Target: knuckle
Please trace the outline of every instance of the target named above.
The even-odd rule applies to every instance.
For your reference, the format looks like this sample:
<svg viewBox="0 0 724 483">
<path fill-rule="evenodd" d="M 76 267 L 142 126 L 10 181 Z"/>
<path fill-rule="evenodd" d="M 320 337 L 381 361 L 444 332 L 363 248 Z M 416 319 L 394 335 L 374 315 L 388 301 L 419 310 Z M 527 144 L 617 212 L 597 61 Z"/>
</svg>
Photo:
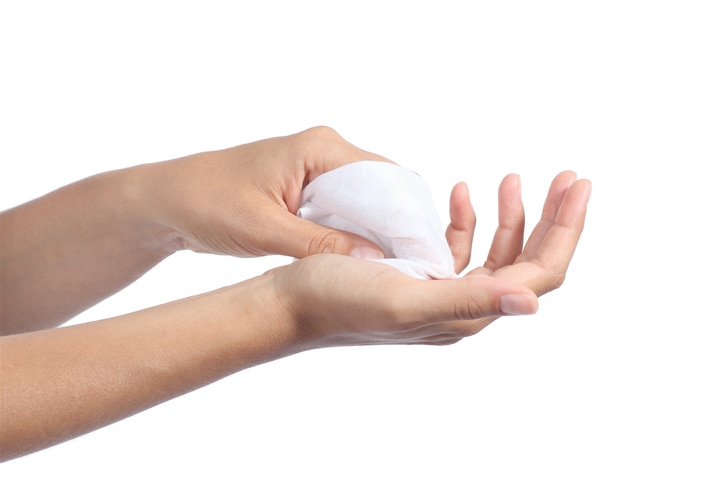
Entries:
<svg viewBox="0 0 724 483">
<path fill-rule="evenodd" d="M 561 272 L 554 274 L 551 278 L 551 284 L 552 290 L 554 290 L 560 288 L 563 284 L 565 282 L 566 276 L 565 272 Z"/>
<path fill-rule="evenodd" d="M 315 126 L 292 136 L 292 141 L 293 149 L 301 155 L 302 159 L 312 161 L 329 158 L 332 154 L 349 145 L 333 128 L 326 126 Z"/>
<path fill-rule="evenodd" d="M 334 231 L 328 230 L 324 230 L 316 233 L 311 239 L 307 247 L 307 254 L 309 255 L 329 253 L 338 253 L 340 242 L 340 238 Z"/>
<path fill-rule="evenodd" d="M 556 290 L 562 286 L 566 278 L 566 271 L 554 271 L 549 275 L 548 282 L 549 291 Z"/>
<path fill-rule="evenodd" d="M 332 139 L 341 139 L 341 137 L 336 130 L 328 126 L 320 125 L 308 129 L 302 132 L 301 136 L 312 141 L 320 141 L 318 140 L 328 141 Z"/>
<path fill-rule="evenodd" d="M 546 278 L 545 283 L 539 284 L 540 290 L 535 290 L 538 296 L 544 295 L 560 288 L 563 284 L 565 280 L 566 276 L 565 272 L 556 272 L 551 274 Z"/>
<path fill-rule="evenodd" d="M 481 302 L 473 296 L 469 296 L 457 302 L 454 308 L 454 312 L 457 320 L 474 320 L 485 316 L 489 310 Z"/>
</svg>

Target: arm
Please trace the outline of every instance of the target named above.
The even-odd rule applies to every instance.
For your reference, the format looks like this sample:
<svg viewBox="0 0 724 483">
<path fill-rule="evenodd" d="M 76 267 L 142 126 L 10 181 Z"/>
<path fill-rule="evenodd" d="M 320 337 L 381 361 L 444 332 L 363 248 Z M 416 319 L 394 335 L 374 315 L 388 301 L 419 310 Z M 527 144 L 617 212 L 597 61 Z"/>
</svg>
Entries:
<svg viewBox="0 0 724 483">
<path fill-rule="evenodd" d="M 54 327 L 129 284 L 177 249 L 179 243 L 173 231 L 153 223 L 144 216 L 143 199 L 139 191 L 144 168 L 135 168 L 97 175 L 60 189 L 43 197 L 0 214 L 0 334 L 9 334 Z"/>
<path fill-rule="evenodd" d="M 316 225 L 295 216 L 305 183 L 322 173 L 344 164 L 365 159 L 387 161 L 381 157 L 354 147 L 329 128 L 314 128 L 298 134 L 255 142 L 223 150 L 198 154 L 174 160 L 105 173 L 85 179 L 30 202 L 0 214 L 0 335 L 54 327 L 126 286 L 175 251 L 186 248 L 198 251 L 245 257 L 276 253 L 300 258 L 315 253 L 333 253 L 348 254 L 359 246 L 375 253 L 376 247 L 360 237 Z"/>
<path fill-rule="evenodd" d="M 487 265 L 459 279 L 435 281 L 411 279 L 390 266 L 340 255 L 316 255 L 270 271 L 259 277 L 220 290 L 111 319 L 63 328 L 0 338 L 0 378 L 3 382 L 0 397 L 0 460 L 12 458 L 55 444 L 122 418 L 253 365 L 309 349 L 334 346 L 372 344 L 449 344 L 475 333 L 502 315 L 530 314 L 537 310 L 537 296 L 559 286 L 582 230 L 590 188 L 588 181 L 574 181 L 570 172 L 555 179 L 543 216 L 522 253 L 506 244 L 510 239 L 522 239 L 521 206 L 516 200 L 517 178 L 509 176 L 501 187 L 501 224 L 492 246 Z M 495 266 L 510 260 L 510 265 Z"/>
<path fill-rule="evenodd" d="M 298 327 L 293 326 L 275 297 L 271 276 L 262 277 L 209 293 L 110 319 L 67 327 L 8 336 L 0 338 L 2 392 L 0 398 L 0 461 L 20 456 L 52 445 L 108 424 L 253 365 L 288 355 L 304 348 L 305 339 Z"/>
<path fill-rule="evenodd" d="M 0 338 L 2 393 L 0 397 L 0 460 L 14 458 L 60 442 L 108 424 L 249 367 L 307 349 L 352 344 L 435 342 L 441 330 L 446 338 L 449 331 L 429 326 L 461 316 L 454 309 L 474 296 L 480 315 L 498 314 L 498 295 L 509 290 L 527 297 L 531 312 L 535 307 L 535 297 L 524 288 L 512 283 L 498 283 L 491 278 L 468 278 L 432 284 L 412 279 L 385 265 L 341 255 L 316 255 L 253 279 L 220 290 L 111 319 Z"/>
</svg>

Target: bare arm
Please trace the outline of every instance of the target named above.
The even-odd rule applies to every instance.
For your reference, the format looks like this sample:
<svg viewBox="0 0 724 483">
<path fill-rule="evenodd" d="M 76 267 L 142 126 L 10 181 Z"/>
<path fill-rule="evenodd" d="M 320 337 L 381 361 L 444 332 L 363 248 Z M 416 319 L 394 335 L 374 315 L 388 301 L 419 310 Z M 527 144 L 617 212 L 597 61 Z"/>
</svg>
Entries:
<svg viewBox="0 0 724 483">
<path fill-rule="evenodd" d="M 177 396 L 245 368 L 303 350 L 340 345 L 408 343 L 448 344 L 475 333 L 502 315 L 530 314 L 537 309 L 537 296 L 560 286 L 582 229 L 591 184 L 566 172 L 554 180 L 542 218 L 522 252 L 523 222 L 518 177 L 508 177 L 500 187 L 500 224 L 486 265 L 457 280 L 429 281 L 414 280 L 385 265 L 340 255 L 311 255 L 319 253 L 349 254 L 359 247 L 375 250 L 367 240 L 303 221 L 295 216 L 304 183 L 333 167 L 364 159 L 386 160 L 349 144 L 328 128 L 316 128 L 298 134 L 94 176 L 0 214 L 0 334 L 0 359 L 0 460 L 12 458 L 61 442 Z M 278 253 L 305 259 L 234 286 L 127 315 L 60 329 L 50 329 L 128 284 L 180 248 L 238 256 Z M 451 195 L 451 223 L 446 234 L 459 272 L 468 264 L 475 219 L 464 184 L 458 184 Z"/>
<path fill-rule="evenodd" d="M 479 331 L 501 315 L 531 314 L 537 310 L 537 296 L 560 286 L 582 230 L 591 185 L 585 180 L 576 181 L 573 173 L 565 173 L 553 180 L 543 217 L 523 249 L 513 241 L 523 238 L 522 210 L 516 178 L 506 178 L 501 188 L 501 223 L 484 268 L 476 269 L 460 279 L 435 281 L 413 279 L 384 264 L 338 255 L 314 255 L 250 280 L 220 290 L 111 319 L 64 328 L 0 337 L 0 429 L 0 460 L 13 458 L 57 443 L 125 417 L 253 365 L 309 349 L 345 345 L 376 344 L 450 344 Z"/>
<path fill-rule="evenodd" d="M 462 330 L 448 326 L 451 320 L 500 314 L 499 299 L 504 294 L 522 295 L 529 314 L 537 308 L 536 296 L 524 287 L 482 276 L 435 282 L 413 279 L 386 265 L 340 255 L 315 255 L 237 285 L 115 318 L 66 327 L 0 337 L 0 382 L 0 461 L 21 456 L 78 436 L 210 383 L 242 369 L 308 349 L 344 345 L 408 343 L 449 343 L 450 334 L 459 335 Z M 466 307 L 472 302 L 475 308 L 472 312 Z"/>
<path fill-rule="evenodd" d="M 142 197 L 138 189 L 143 167 L 97 175 L 62 188 L 38 199 L 4 212 L 0 214 L 0 333 L 9 334 L 54 327 L 127 285 L 175 251 L 178 242 L 172 231 L 145 219 Z"/>
<path fill-rule="evenodd" d="M 253 365 L 290 354 L 303 348 L 304 339 L 275 300 L 270 277 L 261 277 L 238 285 L 111 319 L 61 328 L 0 337 L 0 382 L 0 461 L 20 456 L 66 440 L 108 424 Z"/>
<path fill-rule="evenodd" d="M 387 161 L 381 157 L 354 147 L 329 128 L 313 128 L 294 135 L 264 140 L 217 151 L 100 174 L 80 181 L 0 214 L 0 334 L 13 334 L 57 326 L 132 282 L 162 260 L 179 249 L 246 257 L 275 253 L 301 257 L 316 253 L 349 253 L 356 247 L 377 248 L 358 236 L 323 227 L 295 217 L 304 183 L 324 172 L 344 164 L 365 159 Z"/>
</svg>

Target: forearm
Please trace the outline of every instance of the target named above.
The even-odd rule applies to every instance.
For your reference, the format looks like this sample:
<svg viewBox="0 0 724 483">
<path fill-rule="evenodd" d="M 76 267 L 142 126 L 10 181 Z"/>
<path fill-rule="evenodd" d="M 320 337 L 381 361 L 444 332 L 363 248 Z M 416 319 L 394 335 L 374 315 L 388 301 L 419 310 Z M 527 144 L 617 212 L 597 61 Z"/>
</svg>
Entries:
<svg viewBox="0 0 724 483">
<path fill-rule="evenodd" d="M 268 276 L 263 276 L 224 289 L 111 319 L 63 328 L 4 337 L 0 339 L 0 379 L 2 383 L 0 414 L 0 459 L 8 459 L 55 444 L 100 427 L 207 384 L 247 367 L 291 354 L 304 349 L 304 338 L 283 312 L 282 304 L 276 303 Z"/>
<path fill-rule="evenodd" d="M 145 175 L 145 166 L 105 173 L 88 178 L 0 214 L 0 333 L 9 334 L 54 327 L 131 283 L 178 248 L 175 236 L 171 231 L 152 222 L 146 213 L 150 210 L 147 193 L 149 181 Z"/>
<path fill-rule="evenodd" d="M 171 253 L 182 248 L 202 252 L 245 257 L 278 254 L 302 258 L 315 253 L 349 254 L 356 248 L 379 249 L 360 236 L 317 225 L 296 216 L 303 188 L 309 180 L 339 166 L 361 160 L 385 160 L 378 156 L 354 147 L 329 128 L 318 127 L 297 134 L 240 145 L 233 148 L 195 154 L 174 160 L 139 166 L 87 178 L 28 203 L 0 214 L 0 334 L 11 334 L 57 326 L 133 281 Z"/>
</svg>

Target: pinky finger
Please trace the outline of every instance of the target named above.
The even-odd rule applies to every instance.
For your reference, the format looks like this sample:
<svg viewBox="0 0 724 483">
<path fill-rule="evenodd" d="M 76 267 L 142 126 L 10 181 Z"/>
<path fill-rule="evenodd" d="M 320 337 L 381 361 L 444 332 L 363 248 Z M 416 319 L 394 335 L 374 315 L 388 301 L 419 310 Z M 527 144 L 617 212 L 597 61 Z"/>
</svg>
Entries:
<svg viewBox="0 0 724 483">
<path fill-rule="evenodd" d="M 575 182 L 566 194 L 558 212 L 554 223 L 547 232 L 531 259 L 535 264 L 555 273 L 565 273 L 573 256 L 583 229 L 586 215 L 587 207 L 591 192 L 591 185 L 590 181 L 583 179 Z"/>
</svg>

